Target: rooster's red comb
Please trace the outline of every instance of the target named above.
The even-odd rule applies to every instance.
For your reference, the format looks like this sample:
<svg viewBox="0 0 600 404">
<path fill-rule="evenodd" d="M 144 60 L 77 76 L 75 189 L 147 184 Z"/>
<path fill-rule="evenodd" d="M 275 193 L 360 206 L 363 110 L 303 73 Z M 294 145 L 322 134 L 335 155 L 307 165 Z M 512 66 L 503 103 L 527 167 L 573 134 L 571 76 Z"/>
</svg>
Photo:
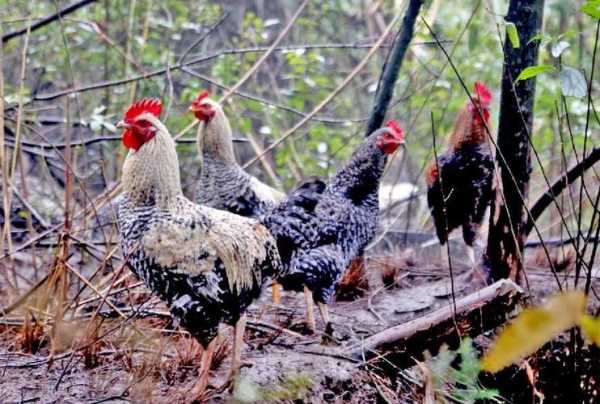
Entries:
<svg viewBox="0 0 600 404">
<path fill-rule="evenodd" d="M 134 119 L 141 114 L 147 112 L 152 114 L 157 117 L 160 115 L 162 109 L 162 105 L 160 100 L 155 98 L 144 98 L 130 105 L 130 106 L 125 113 L 124 120 L 129 121 Z"/>
<path fill-rule="evenodd" d="M 395 137 L 399 139 L 400 140 L 404 140 L 404 132 L 399 122 L 393 119 L 389 120 L 388 120 L 385 126 L 390 129 L 394 133 Z"/>
<path fill-rule="evenodd" d="M 480 81 L 476 81 L 474 87 L 475 95 L 476 99 L 478 99 L 483 106 L 487 106 L 490 104 L 492 97 L 491 91 L 488 88 L 484 83 Z"/>
</svg>

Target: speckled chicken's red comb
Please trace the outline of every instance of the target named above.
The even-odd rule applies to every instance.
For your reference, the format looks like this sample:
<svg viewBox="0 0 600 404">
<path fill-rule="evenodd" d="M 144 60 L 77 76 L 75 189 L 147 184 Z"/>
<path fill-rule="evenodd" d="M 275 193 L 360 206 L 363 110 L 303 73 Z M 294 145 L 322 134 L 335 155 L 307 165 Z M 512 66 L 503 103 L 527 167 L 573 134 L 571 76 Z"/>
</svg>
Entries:
<svg viewBox="0 0 600 404">
<path fill-rule="evenodd" d="M 147 112 L 152 114 L 157 117 L 160 115 L 162 109 L 162 105 L 160 100 L 155 98 L 144 98 L 132 104 L 125 113 L 124 121 L 129 121 L 134 119 L 141 114 Z"/>
<path fill-rule="evenodd" d="M 388 120 L 385 126 L 392 130 L 392 132 L 394 132 L 395 137 L 399 139 L 400 140 L 404 140 L 404 132 L 399 122 L 395 120 L 391 119 L 392 120 Z"/>
<path fill-rule="evenodd" d="M 492 96 L 491 92 L 484 83 L 480 81 L 476 81 L 474 86 L 474 90 L 476 94 L 476 99 L 478 99 L 483 106 L 487 106 L 491 103 Z"/>
</svg>

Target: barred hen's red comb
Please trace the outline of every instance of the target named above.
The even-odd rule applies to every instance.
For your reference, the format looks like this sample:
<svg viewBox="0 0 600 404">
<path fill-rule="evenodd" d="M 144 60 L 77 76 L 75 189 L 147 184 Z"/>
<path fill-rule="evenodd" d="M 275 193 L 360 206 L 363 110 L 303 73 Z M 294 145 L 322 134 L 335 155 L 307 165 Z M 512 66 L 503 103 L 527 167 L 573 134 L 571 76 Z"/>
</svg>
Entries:
<svg viewBox="0 0 600 404">
<path fill-rule="evenodd" d="M 492 96 L 491 92 L 484 83 L 480 82 L 481 81 L 476 81 L 474 86 L 474 90 L 476 94 L 476 99 L 478 99 L 483 106 L 487 106 L 491 102 Z"/>
<path fill-rule="evenodd" d="M 394 132 L 395 137 L 400 140 L 404 141 L 404 132 L 401 126 L 398 121 L 391 119 L 393 120 L 388 120 L 385 126 L 390 129 Z"/>
<path fill-rule="evenodd" d="M 125 113 L 124 120 L 129 121 L 134 119 L 141 114 L 147 112 L 152 114 L 157 117 L 160 115 L 162 109 L 162 105 L 160 100 L 155 98 L 144 98 L 132 104 Z"/>
<path fill-rule="evenodd" d="M 202 90 L 195 99 L 194 102 L 198 102 L 203 100 L 204 99 L 209 97 L 210 95 L 210 93 L 206 90 Z"/>
</svg>

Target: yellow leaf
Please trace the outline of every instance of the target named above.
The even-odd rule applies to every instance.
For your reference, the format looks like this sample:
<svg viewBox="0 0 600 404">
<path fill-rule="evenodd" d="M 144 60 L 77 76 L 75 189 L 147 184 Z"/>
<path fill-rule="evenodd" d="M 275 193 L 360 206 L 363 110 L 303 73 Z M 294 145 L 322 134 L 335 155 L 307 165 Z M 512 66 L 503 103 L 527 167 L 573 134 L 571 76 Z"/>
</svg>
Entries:
<svg viewBox="0 0 600 404">
<path fill-rule="evenodd" d="M 581 319 L 581 328 L 587 340 L 599 346 L 600 346 L 600 317 L 593 317 L 589 315 L 584 315 Z"/>
<path fill-rule="evenodd" d="M 514 319 L 512 323 L 503 329 L 492 346 L 481 360 L 482 369 L 491 372 L 496 372 L 526 356 L 533 353 L 546 343 L 562 332 L 578 324 L 584 314 L 586 303 L 586 297 L 584 293 L 577 291 L 572 291 L 552 297 L 540 307 L 526 309 Z"/>
</svg>

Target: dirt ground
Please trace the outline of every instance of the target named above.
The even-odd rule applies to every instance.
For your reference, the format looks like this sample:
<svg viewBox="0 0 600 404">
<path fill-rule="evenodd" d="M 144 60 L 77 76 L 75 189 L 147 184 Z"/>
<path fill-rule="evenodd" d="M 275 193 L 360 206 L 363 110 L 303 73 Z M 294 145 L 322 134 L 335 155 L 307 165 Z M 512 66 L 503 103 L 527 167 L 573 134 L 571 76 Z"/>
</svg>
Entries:
<svg viewBox="0 0 600 404">
<path fill-rule="evenodd" d="M 250 308 L 243 357 L 249 366 L 244 367 L 234 393 L 209 388 L 206 398 L 213 402 L 229 402 L 233 396 L 239 403 L 256 400 L 318 402 L 386 402 L 386 391 L 392 391 L 399 402 L 419 401 L 422 387 L 416 377 L 412 382 L 399 374 L 381 374 L 343 356 L 344 347 L 391 326 L 400 324 L 450 303 L 451 289 L 449 271 L 430 262 L 425 251 L 418 256 L 408 250 L 384 255 L 373 252 L 367 261 L 365 279 L 343 293 L 346 300 L 338 300 L 330 307 L 337 343 L 332 347 L 321 344 L 321 333 L 310 335 L 304 329 L 304 303 L 301 294 L 284 292 L 281 305 L 272 305 L 270 288 L 266 287 L 261 299 Z M 111 296 L 111 300 L 128 319 L 123 321 L 115 310 L 106 307 L 100 311 L 101 323 L 97 334 L 90 337 L 88 324 L 95 305 L 78 312 L 79 318 L 51 327 L 30 320 L 28 330 L 23 327 L 23 313 L 6 316 L 0 326 L 0 403 L 39 402 L 43 403 L 158 402 L 191 402 L 191 391 L 197 380 L 200 350 L 183 332 L 172 327 L 165 307 L 140 287 Z M 555 281 L 547 267 L 528 268 L 528 292 L 534 301 L 556 291 Z M 224 326 L 210 380 L 211 386 L 222 386 L 229 367 L 230 329 Z M 465 277 L 466 266 L 458 259 L 454 268 L 456 297 L 464 296 L 481 286 Z M 484 378 L 487 384 L 502 389 L 503 378 Z M 75 352 L 71 349 L 97 339 L 101 340 Z M 521 369 L 513 369 L 514 377 L 519 377 Z M 318 320 L 317 329 L 323 331 L 323 324 Z M 561 275 L 562 282 L 571 275 Z M 598 280 L 594 277 L 594 286 L 598 287 Z"/>
</svg>

